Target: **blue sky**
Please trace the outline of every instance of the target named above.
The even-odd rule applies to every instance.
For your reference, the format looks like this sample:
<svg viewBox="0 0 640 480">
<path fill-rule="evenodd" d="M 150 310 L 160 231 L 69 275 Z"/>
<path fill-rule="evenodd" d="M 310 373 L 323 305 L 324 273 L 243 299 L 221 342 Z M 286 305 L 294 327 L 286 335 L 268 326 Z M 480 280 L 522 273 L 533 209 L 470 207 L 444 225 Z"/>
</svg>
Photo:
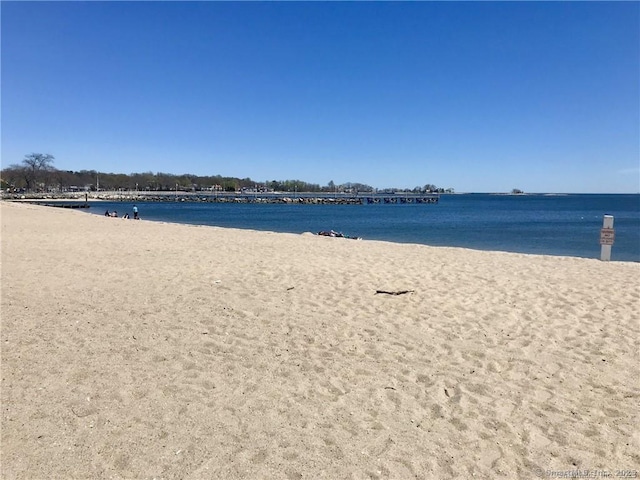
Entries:
<svg viewBox="0 0 640 480">
<path fill-rule="evenodd" d="M 2 167 L 19 162 L 30 152 L 52 153 L 57 169 L 131 173 L 144 171 L 249 177 L 257 181 L 297 179 L 317 184 L 359 182 L 380 188 L 421 186 L 428 183 L 462 192 L 505 192 L 517 187 L 528 192 L 640 193 L 640 3 L 634 2 L 1 2 Z"/>
</svg>

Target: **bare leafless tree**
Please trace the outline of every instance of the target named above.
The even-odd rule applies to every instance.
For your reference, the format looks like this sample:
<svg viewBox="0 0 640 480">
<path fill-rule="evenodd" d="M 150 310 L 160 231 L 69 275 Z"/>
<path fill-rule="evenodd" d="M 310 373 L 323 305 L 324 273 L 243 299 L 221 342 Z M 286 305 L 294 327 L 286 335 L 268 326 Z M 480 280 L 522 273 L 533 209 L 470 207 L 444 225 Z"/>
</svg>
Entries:
<svg viewBox="0 0 640 480">
<path fill-rule="evenodd" d="M 25 156 L 21 163 L 16 165 L 12 165 L 11 168 L 20 173 L 26 184 L 27 190 L 37 190 L 39 184 L 43 184 L 43 186 L 46 190 L 46 185 L 50 178 L 51 174 L 54 170 L 53 166 L 54 156 L 49 154 L 36 153 L 32 153 Z"/>
</svg>

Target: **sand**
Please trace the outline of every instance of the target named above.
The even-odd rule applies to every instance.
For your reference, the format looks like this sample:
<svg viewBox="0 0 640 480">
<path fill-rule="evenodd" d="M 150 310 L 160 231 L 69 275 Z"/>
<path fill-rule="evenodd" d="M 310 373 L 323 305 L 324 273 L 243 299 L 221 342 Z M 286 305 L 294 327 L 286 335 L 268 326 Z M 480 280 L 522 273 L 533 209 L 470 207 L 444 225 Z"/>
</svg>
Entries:
<svg viewBox="0 0 640 480">
<path fill-rule="evenodd" d="M 126 478 L 131 479 L 337 479 L 550 478 L 571 471 L 637 471 L 640 466 L 639 406 L 640 264 L 563 257 L 539 256 L 291 234 L 284 234 L 106 218 L 81 211 L 3 202 L 1 208 L 1 478 L 6 479 Z M 410 291 L 395 296 L 375 291 Z"/>
</svg>

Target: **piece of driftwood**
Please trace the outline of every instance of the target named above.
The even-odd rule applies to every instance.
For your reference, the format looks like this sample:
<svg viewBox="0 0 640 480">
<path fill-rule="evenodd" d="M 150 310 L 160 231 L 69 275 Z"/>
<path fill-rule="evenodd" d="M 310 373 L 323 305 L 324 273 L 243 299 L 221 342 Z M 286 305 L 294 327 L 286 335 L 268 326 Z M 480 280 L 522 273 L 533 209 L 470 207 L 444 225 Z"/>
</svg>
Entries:
<svg viewBox="0 0 640 480">
<path fill-rule="evenodd" d="M 400 295 L 414 292 L 414 290 L 408 290 L 392 291 L 380 290 L 376 290 L 376 294 L 381 294 L 396 295 Z"/>
</svg>

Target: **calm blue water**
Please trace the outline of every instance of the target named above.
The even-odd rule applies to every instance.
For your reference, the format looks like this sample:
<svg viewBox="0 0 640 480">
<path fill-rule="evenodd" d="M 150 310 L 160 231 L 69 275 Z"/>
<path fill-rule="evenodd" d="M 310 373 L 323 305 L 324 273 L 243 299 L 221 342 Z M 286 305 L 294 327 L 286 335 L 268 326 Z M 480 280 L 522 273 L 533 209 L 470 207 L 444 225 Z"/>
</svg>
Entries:
<svg viewBox="0 0 640 480">
<path fill-rule="evenodd" d="M 612 260 L 640 262 L 640 195 L 578 195 L 546 196 L 542 195 L 508 196 L 481 194 L 441 196 L 439 203 L 434 205 L 319 205 L 190 203 L 186 202 L 138 203 L 141 218 L 148 220 L 282 232 L 300 233 L 334 229 L 348 235 L 368 239 L 439 246 L 457 246 L 475 249 L 596 258 L 600 256 L 599 234 L 604 214 L 614 215 L 615 243 L 612 249 Z M 105 210 L 117 210 L 120 215 L 128 211 L 132 215 L 132 202 L 103 202 L 92 206 L 88 212 L 103 215 Z"/>
</svg>

